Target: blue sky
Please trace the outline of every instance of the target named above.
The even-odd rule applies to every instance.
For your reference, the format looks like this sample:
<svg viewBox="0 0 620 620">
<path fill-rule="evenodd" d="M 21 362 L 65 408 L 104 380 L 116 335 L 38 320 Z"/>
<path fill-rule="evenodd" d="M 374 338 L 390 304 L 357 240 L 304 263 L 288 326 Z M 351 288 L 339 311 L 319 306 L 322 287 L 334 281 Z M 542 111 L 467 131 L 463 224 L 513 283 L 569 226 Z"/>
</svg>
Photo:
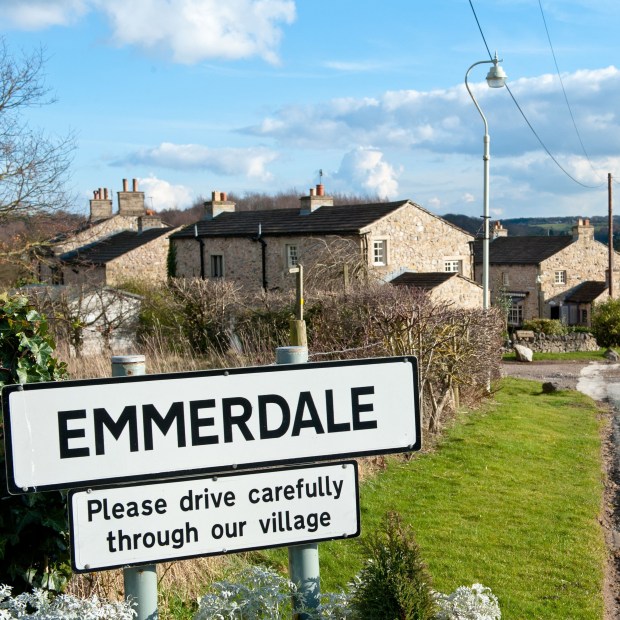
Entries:
<svg viewBox="0 0 620 620">
<path fill-rule="evenodd" d="M 463 85 L 468 66 L 489 57 L 468 0 L 133 0 L 0 0 L 0 32 L 13 52 L 45 49 L 47 81 L 58 102 L 29 112 L 30 123 L 58 136 L 72 132 L 78 137 L 72 179 L 80 210 L 86 212 L 93 189 L 104 186 L 118 192 L 122 178 L 138 178 L 153 208 L 188 207 L 198 196 L 210 196 L 211 191 L 274 193 L 294 189 L 303 194 L 318 182 L 321 168 L 327 192 L 360 193 L 410 199 L 439 214 L 449 212 L 482 215 L 482 121 Z M 491 141 L 491 211 L 493 218 L 606 214 L 608 171 L 620 178 L 620 60 L 619 55 L 620 3 L 615 0 L 521 0 L 472 0 L 489 48 L 503 59 L 511 91 L 544 143 L 572 179 L 554 163 L 527 126 L 506 89 L 489 89 L 484 81 L 488 64 L 471 71 L 470 83 L 489 122 Z M 541 4 L 579 137 L 567 108 L 542 17 Z"/>
</svg>

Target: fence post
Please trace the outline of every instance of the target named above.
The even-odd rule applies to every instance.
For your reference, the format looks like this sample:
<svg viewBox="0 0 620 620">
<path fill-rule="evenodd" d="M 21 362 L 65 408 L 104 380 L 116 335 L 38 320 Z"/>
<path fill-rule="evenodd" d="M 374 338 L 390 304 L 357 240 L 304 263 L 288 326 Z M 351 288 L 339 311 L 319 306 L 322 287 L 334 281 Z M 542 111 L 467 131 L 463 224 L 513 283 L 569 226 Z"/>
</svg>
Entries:
<svg viewBox="0 0 620 620">
<path fill-rule="evenodd" d="M 292 546 L 288 548 L 289 562 L 289 579 L 298 586 L 299 597 L 293 597 L 293 606 L 294 618 L 301 620 L 308 620 L 308 614 L 298 612 L 302 604 L 308 609 L 317 609 L 320 603 L 320 576 L 318 544 L 310 543 L 311 544 Z M 306 346 L 276 347 L 276 364 L 284 364 L 305 363 L 308 359 L 308 350 Z"/>
<path fill-rule="evenodd" d="M 157 577 L 155 564 L 136 567 L 131 567 L 123 569 L 125 600 L 130 601 L 137 613 L 136 620 L 158 620 L 157 595 Z M 128 355 L 124 356 L 113 356 L 111 360 L 112 372 L 113 377 L 144 375 L 146 371 L 144 355 Z"/>
</svg>

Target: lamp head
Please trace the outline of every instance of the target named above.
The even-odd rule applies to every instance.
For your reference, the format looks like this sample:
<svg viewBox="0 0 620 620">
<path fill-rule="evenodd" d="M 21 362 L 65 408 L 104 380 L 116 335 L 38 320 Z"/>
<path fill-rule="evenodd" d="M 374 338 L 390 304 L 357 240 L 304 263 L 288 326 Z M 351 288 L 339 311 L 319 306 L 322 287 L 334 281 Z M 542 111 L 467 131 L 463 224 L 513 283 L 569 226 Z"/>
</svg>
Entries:
<svg viewBox="0 0 620 620">
<path fill-rule="evenodd" d="M 500 61 L 497 56 L 496 52 L 493 61 L 493 65 L 489 71 L 486 77 L 487 82 L 489 87 L 494 88 L 500 88 L 504 86 L 507 79 L 507 75 L 503 69 L 499 64 Z"/>
</svg>

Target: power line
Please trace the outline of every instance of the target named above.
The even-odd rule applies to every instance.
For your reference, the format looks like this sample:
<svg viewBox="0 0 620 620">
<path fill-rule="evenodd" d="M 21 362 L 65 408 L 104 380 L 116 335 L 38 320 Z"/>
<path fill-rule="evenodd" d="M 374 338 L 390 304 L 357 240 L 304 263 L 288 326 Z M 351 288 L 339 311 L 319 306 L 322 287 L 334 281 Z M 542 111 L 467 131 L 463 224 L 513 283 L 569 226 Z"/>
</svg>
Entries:
<svg viewBox="0 0 620 620">
<path fill-rule="evenodd" d="M 583 152 L 587 159 L 592 170 L 598 178 L 599 174 L 594 167 L 583 142 L 575 120 L 571 106 L 569 102 L 557 60 L 547 24 L 546 19 L 541 0 L 538 0 L 540 10 L 547 37 L 556 68 L 556 72 L 558 76 L 566 104 L 577 136 Z M 604 182 L 600 184 L 604 186 Z"/>
<path fill-rule="evenodd" d="M 525 114 L 508 85 L 506 84 L 505 86 L 517 108 L 521 114 L 529 128 L 537 139 L 544 150 L 561 171 L 568 176 L 571 180 L 585 188 L 592 189 L 596 189 L 605 184 L 592 186 L 582 183 L 570 174 L 558 161 L 544 143 Z M 492 55 L 473 4 L 472 0 L 469 0 L 469 4 L 479 29 L 482 38 L 490 59 L 494 60 Z"/>
</svg>

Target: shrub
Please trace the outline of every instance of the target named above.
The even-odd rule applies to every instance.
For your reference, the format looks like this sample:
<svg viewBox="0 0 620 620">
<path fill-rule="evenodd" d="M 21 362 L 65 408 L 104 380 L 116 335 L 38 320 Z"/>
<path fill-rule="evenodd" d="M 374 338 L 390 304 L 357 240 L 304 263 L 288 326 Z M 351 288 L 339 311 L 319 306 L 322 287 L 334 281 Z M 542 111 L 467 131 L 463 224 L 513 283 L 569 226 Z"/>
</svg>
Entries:
<svg viewBox="0 0 620 620">
<path fill-rule="evenodd" d="M 568 331 L 567 327 L 560 321 L 556 319 L 550 319 L 536 318 L 524 322 L 522 328 L 525 330 L 529 330 L 547 335 L 563 335 L 569 332 Z"/>
<path fill-rule="evenodd" d="M 430 578 L 411 529 L 403 526 L 400 517 L 394 513 L 389 513 L 385 519 L 384 533 L 375 535 L 366 542 L 365 547 L 369 557 L 353 585 L 351 604 L 354 618 L 361 620 L 369 618 L 376 620 L 431 620 L 435 616 L 437 609 Z"/>
<path fill-rule="evenodd" d="M 68 530 L 65 495 L 58 492 L 3 497 L 0 502 L 0 581 L 11 585 L 19 592 L 38 586 L 60 591 L 70 574 L 68 540 Z M 2 296 L 0 300 L 0 385 L 59 380 L 66 377 L 66 366 L 53 357 L 54 343 L 49 334 L 46 319 L 35 310 L 24 297 L 12 297 Z M 7 489 L 6 483 L 3 422 L 0 422 L 0 487 Z"/>
<path fill-rule="evenodd" d="M 592 331 L 599 345 L 603 347 L 611 347 L 620 345 L 620 299 L 609 299 L 604 302 L 595 304 L 592 313 Z"/>
<path fill-rule="evenodd" d="M 27 618 L 31 620 L 130 620 L 137 615 L 129 604 L 122 602 L 111 603 L 103 601 L 96 597 L 85 599 L 79 599 L 70 595 L 60 595 L 56 597 L 50 597 L 49 593 L 40 589 L 34 589 L 32 593 L 22 593 L 12 599 L 10 586 L 0 585 L 0 620 L 9 620 L 15 618 Z"/>
<path fill-rule="evenodd" d="M 214 618 L 224 618 L 250 620 L 277 619 L 291 615 L 291 597 L 295 590 L 295 585 L 274 571 L 258 567 L 249 567 L 237 575 L 235 581 L 223 581 L 214 583 L 210 586 L 212 591 L 204 595 L 199 603 L 199 609 L 193 620 L 210 620 Z"/>
<path fill-rule="evenodd" d="M 459 587 L 449 595 L 437 593 L 436 597 L 440 610 L 435 620 L 501 620 L 501 614 L 497 598 L 490 589 L 480 584 L 474 584 L 470 587 L 464 586 Z"/>
</svg>

